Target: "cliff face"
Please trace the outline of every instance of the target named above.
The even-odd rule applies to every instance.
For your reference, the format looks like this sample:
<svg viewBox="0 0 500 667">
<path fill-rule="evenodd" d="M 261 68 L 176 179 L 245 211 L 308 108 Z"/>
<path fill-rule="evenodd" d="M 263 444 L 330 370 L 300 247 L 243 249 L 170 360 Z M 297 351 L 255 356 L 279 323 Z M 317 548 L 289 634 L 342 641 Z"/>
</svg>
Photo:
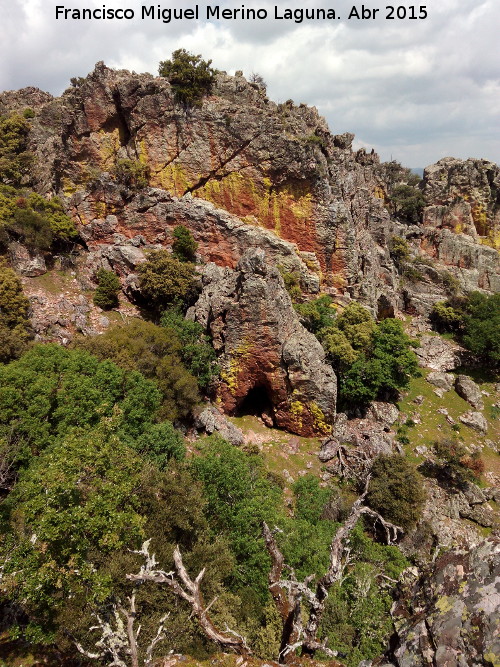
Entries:
<svg viewBox="0 0 500 667">
<path fill-rule="evenodd" d="M 401 224 L 388 213 L 389 186 L 376 154 L 351 150 L 353 135 L 332 135 L 316 109 L 288 102 L 279 106 L 267 99 L 264 92 L 240 76 L 218 75 L 212 95 L 204 99 L 202 107 L 188 110 L 175 103 L 170 85 L 164 78 L 112 70 L 98 62 L 94 71 L 56 99 L 33 88 L 0 96 L 0 109 L 33 107 L 37 113 L 32 122 L 31 146 L 38 158 L 34 177 L 38 191 L 63 196 L 89 248 L 114 243 L 114 233 L 130 239 L 140 235 L 145 243 L 169 245 L 171 229 L 180 222 L 189 226 L 199 244 L 203 259 L 234 268 L 246 247 L 262 247 L 272 261 L 300 274 L 302 289 L 313 294 L 320 284 L 335 295 L 359 299 L 376 312 L 403 309 L 424 313 L 446 293 L 438 274 L 441 269 L 449 270 L 470 289 L 498 290 L 500 265 L 496 250 L 499 222 L 498 167 L 485 161 L 445 159 L 425 170 L 424 190 L 427 200 L 422 226 Z M 388 249 L 393 236 L 407 237 L 414 258 L 434 261 L 433 271 L 421 267 L 418 284 L 403 284 Z M 149 189 L 123 188 L 112 176 L 118 161 L 132 159 L 149 170 Z"/>
</svg>

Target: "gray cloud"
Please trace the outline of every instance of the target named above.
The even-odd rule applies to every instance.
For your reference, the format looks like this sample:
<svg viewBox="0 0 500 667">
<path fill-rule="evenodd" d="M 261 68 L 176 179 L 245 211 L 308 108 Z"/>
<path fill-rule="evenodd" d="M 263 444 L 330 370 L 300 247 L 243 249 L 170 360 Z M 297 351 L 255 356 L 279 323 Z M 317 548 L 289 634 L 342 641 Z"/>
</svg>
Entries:
<svg viewBox="0 0 500 667">
<path fill-rule="evenodd" d="M 384 20 L 386 2 L 364 2 L 367 7 L 381 8 L 378 20 L 346 21 L 353 0 L 294 0 L 277 2 L 281 16 L 285 8 L 334 7 L 342 20 L 293 22 L 273 19 L 275 3 L 268 0 L 221 0 L 220 7 L 267 8 L 270 18 L 264 21 L 241 20 L 212 22 L 177 21 L 171 24 L 151 20 L 117 21 L 55 21 L 55 6 L 66 0 L 0 0 L 3 7 L 0 28 L 0 90 L 34 85 L 58 95 L 68 84 L 71 76 L 84 76 L 100 59 L 110 66 L 155 73 L 159 62 L 180 46 L 211 59 L 216 67 L 232 72 L 240 68 L 247 74 L 257 70 L 267 80 L 269 97 L 281 102 L 289 98 L 317 106 L 334 132 L 353 131 L 357 137 L 357 145 L 376 148 L 383 159 L 395 158 L 410 166 L 424 166 L 446 155 L 484 157 L 500 163 L 500 80 L 497 51 L 500 4 L 495 0 L 443 0 L 427 4 L 427 20 Z M 66 7 L 133 7 L 140 16 L 140 0 L 68 0 Z M 162 7 L 187 7 L 196 4 L 185 0 L 159 0 Z M 202 15 L 204 7 L 218 2 L 198 2 Z"/>
</svg>

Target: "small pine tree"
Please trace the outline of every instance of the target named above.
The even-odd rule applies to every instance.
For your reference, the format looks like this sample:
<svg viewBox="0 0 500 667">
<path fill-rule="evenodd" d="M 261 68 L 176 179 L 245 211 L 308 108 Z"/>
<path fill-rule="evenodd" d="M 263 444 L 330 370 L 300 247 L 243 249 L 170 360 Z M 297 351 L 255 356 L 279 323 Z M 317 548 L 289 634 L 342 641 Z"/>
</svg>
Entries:
<svg viewBox="0 0 500 667">
<path fill-rule="evenodd" d="M 176 100 L 188 107 L 193 106 L 197 107 L 201 106 L 203 96 L 210 94 L 214 82 L 216 71 L 210 67 L 212 60 L 204 61 L 200 54 L 195 55 L 183 49 L 178 49 L 172 53 L 172 59 L 160 62 L 159 69 L 159 75 L 167 78 L 172 87 Z"/>
<path fill-rule="evenodd" d="M 97 275 L 98 282 L 98 286 L 94 294 L 93 299 L 94 304 L 104 310 L 108 310 L 118 306 L 118 296 L 121 286 L 119 278 L 112 271 L 108 271 L 104 269 L 100 269 Z"/>
</svg>

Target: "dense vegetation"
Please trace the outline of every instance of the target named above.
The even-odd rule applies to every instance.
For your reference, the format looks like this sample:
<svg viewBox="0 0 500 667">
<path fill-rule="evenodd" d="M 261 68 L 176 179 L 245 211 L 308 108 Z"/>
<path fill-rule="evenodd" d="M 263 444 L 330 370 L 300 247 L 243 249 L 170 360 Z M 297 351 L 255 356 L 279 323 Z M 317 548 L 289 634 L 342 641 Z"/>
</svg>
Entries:
<svg viewBox="0 0 500 667">
<path fill-rule="evenodd" d="M 316 300 L 295 306 L 305 326 L 318 337 L 326 352 L 329 360 L 337 372 L 339 381 L 339 399 L 342 408 L 347 410 L 364 405 L 377 398 L 390 400 L 397 396 L 397 391 L 408 388 L 411 377 L 418 376 L 417 357 L 412 350 L 414 343 L 404 332 L 402 324 L 399 320 L 388 318 L 376 323 L 368 311 L 356 302 L 351 303 L 337 316 L 329 297 L 323 296 Z"/>
<path fill-rule="evenodd" d="M 464 297 L 455 297 L 445 302 L 439 302 L 435 304 L 431 315 L 435 328 L 439 331 L 452 333 L 467 348 L 472 352 L 486 365 L 490 365 L 496 369 L 500 366 L 500 294 L 486 295 L 479 292 L 472 292 Z"/>
<path fill-rule="evenodd" d="M 137 571 L 141 559 L 132 553 L 148 537 L 159 559 L 168 569 L 175 543 L 181 546 L 186 567 L 194 573 L 206 566 L 203 589 L 207 599 L 218 596 L 210 614 L 224 628 L 224 622 L 246 635 L 254 651 L 264 658 L 276 658 L 281 626 L 268 590 L 269 557 L 262 536 L 262 521 L 280 527 L 279 542 L 287 561 L 300 577 L 324 572 L 328 565 L 330 542 L 350 503 L 336 487 L 320 487 L 317 477 L 303 477 L 294 486 L 293 515 L 286 511 L 281 477 L 268 471 L 260 455 L 243 451 L 214 436 L 197 441 L 198 455 L 186 457 L 184 438 L 162 415 L 171 380 L 162 385 L 161 365 L 182 366 L 176 335 L 197 336 L 199 332 L 174 328 L 178 313 L 168 313 L 163 328 L 139 320 L 85 343 L 101 360 L 80 349 L 68 350 L 56 345 L 37 345 L 13 363 L 0 367 L 0 437 L 3 457 L 10 456 L 9 493 L 0 505 L 1 538 L 0 552 L 4 567 L 0 603 L 16 611 L 11 615 L 10 634 L 32 644 L 56 645 L 63 652 L 75 653 L 74 641 L 88 641 L 93 613 L 105 614 L 131 591 L 124 574 Z M 397 574 L 407 563 L 397 549 L 376 544 L 364 531 L 361 521 L 351 540 L 356 563 L 345 580 L 334 589 L 321 632 L 346 652 L 348 664 L 379 654 L 388 635 L 387 613 L 392 599 L 384 590 L 383 572 Z M 145 638 L 153 635 L 161 613 L 170 612 L 165 646 L 202 657 L 213 649 L 184 605 L 169 592 L 148 584 L 139 590 L 137 605 Z M 354 625 L 370 623 L 370 641 L 354 632 Z M 359 599 L 361 580 L 367 596 Z"/>
<path fill-rule="evenodd" d="M 9 361 L 18 357 L 25 349 L 30 338 L 29 301 L 24 295 L 21 283 L 14 271 L 7 266 L 4 260 L 0 258 L 0 363 Z"/>
</svg>

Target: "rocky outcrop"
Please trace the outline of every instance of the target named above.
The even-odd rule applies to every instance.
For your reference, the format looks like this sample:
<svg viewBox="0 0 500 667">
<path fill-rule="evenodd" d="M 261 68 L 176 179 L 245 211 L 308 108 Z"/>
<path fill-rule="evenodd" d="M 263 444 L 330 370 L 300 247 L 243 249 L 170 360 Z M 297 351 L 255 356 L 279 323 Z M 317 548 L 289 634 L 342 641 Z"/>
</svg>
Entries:
<svg viewBox="0 0 500 667">
<path fill-rule="evenodd" d="M 500 539 L 491 538 L 466 551 L 455 550 L 444 554 L 437 559 L 431 571 L 421 580 L 411 579 L 401 587 L 399 599 L 393 607 L 392 614 L 396 630 L 391 653 L 391 663 L 400 667 L 423 667 L 431 664 L 437 667 L 477 667 L 486 665 L 493 666 L 500 663 L 500 642 L 498 631 L 500 620 Z"/>
<path fill-rule="evenodd" d="M 462 353 L 462 348 L 438 336 L 428 335 L 423 335 L 420 340 L 420 345 L 415 351 L 421 367 L 428 368 L 441 373 L 452 370 L 459 366 Z"/>
<path fill-rule="evenodd" d="M 500 247 L 500 167 L 488 160 L 444 158 L 424 170 L 424 193 L 429 204 L 424 210 L 423 220 L 424 232 L 420 244 L 422 250 L 450 269 L 467 290 L 480 289 L 495 291 L 500 290 L 500 258 L 497 251 Z"/>
<path fill-rule="evenodd" d="M 300 324 L 278 270 L 266 263 L 264 250 L 248 250 L 242 257 L 234 271 L 208 264 L 202 274 L 203 290 L 197 304 L 188 312 L 188 316 L 197 321 L 211 334 L 221 370 L 221 378 L 217 391 L 218 402 L 230 415 L 248 411 L 257 414 L 269 414 L 275 425 L 300 435 L 310 435 L 328 432 L 335 414 L 336 396 L 336 378 L 331 366 L 325 363 L 325 354 L 317 339 Z"/>
<path fill-rule="evenodd" d="M 467 426 L 481 433 L 486 433 L 488 429 L 488 423 L 486 419 L 480 412 L 473 411 L 469 411 L 459 417 L 460 421 Z"/>
</svg>

